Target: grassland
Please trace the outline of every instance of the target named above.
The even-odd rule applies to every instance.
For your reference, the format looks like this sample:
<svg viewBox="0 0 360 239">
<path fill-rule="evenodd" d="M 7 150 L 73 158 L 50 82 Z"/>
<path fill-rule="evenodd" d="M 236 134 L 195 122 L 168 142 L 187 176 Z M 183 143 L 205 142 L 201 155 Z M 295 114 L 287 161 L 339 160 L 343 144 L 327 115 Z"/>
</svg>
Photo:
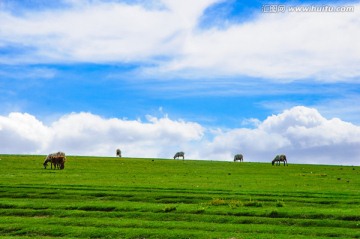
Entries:
<svg viewBox="0 0 360 239">
<path fill-rule="evenodd" d="M 273 166 L 269 163 L 242 163 L 207 161 L 149 159 L 82 157 L 69 156 L 64 170 L 45 170 L 41 167 L 44 156 L 0 155 L 0 238 L 234 238 L 360 238 L 360 167 L 347 166 L 303 165 Z"/>
</svg>

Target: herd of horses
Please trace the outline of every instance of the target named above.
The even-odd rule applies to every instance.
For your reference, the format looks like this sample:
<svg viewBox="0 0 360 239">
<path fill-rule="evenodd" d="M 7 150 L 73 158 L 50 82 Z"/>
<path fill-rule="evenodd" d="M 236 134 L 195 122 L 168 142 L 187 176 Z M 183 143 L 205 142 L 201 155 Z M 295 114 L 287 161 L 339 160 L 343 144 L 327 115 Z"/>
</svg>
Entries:
<svg viewBox="0 0 360 239">
<path fill-rule="evenodd" d="M 53 153 L 48 155 L 45 159 L 43 165 L 46 170 L 46 168 L 49 162 L 51 163 L 51 170 L 54 164 L 54 169 L 64 169 L 65 165 L 66 159 L 65 153 L 61 152 L 56 152 L 58 153 Z M 283 161 L 284 165 L 288 165 L 286 155 L 282 154 L 280 155 L 276 155 L 276 156 L 272 161 L 272 165 L 274 165 L 279 166 Z M 185 157 L 185 153 L 181 151 L 182 152 L 178 152 L 174 155 L 173 160 L 182 158 L 184 161 Z M 236 154 L 234 157 L 234 162 L 239 161 L 239 162 L 243 162 L 243 158 L 244 158 L 242 154 Z M 121 157 L 121 151 L 122 150 L 118 149 L 116 151 L 116 155 L 117 157 Z"/>
<path fill-rule="evenodd" d="M 281 164 L 282 161 L 284 164 L 284 166 L 287 165 L 287 160 L 286 155 L 282 154 L 280 155 L 276 155 L 276 156 L 272 161 L 272 165 L 280 166 L 279 165 Z M 233 161 L 236 162 L 236 161 L 243 162 L 243 158 L 244 158 L 242 154 L 236 154 Z M 182 157 L 183 161 L 185 153 L 183 152 L 178 152 L 173 156 L 174 160 Z"/>
<path fill-rule="evenodd" d="M 282 154 L 280 155 L 276 155 L 276 156 L 272 161 L 272 165 L 274 165 L 279 166 L 281 163 L 282 161 L 284 164 L 284 166 L 287 165 L 287 160 L 286 155 Z M 234 162 L 239 161 L 239 162 L 243 162 L 243 155 L 241 154 L 236 154 L 234 157 Z"/>
</svg>

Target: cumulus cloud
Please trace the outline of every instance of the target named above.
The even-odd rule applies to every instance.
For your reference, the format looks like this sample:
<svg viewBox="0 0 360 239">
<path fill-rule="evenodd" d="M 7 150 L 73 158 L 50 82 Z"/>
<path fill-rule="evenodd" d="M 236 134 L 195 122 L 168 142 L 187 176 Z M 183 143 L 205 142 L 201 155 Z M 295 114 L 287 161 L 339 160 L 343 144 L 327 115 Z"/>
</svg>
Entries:
<svg viewBox="0 0 360 239">
<path fill-rule="evenodd" d="M 116 62 L 141 62 L 152 67 L 139 71 L 146 75 L 151 74 L 164 77 L 175 74 L 184 77 L 210 77 L 242 75 L 285 81 L 313 78 L 329 82 L 351 80 L 359 78 L 360 52 L 360 17 L 359 4 L 353 4 L 355 10 L 351 12 L 326 13 L 288 12 L 277 14 L 265 14 L 259 9 L 258 14 L 244 22 L 229 22 L 226 28 L 215 27 L 200 29 L 200 20 L 206 9 L 219 0 L 171 1 L 167 0 L 149 1 L 146 5 L 142 0 L 131 4 L 115 1 L 82 1 L 65 1 L 71 6 L 57 9 L 30 10 L 18 15 L 0 7 L 0 47 L 10 50 L 14 54 L 5 54 L 0 57 L 0 63 L 93 62 L 97 63 Z"/>
<path fill-rule="evenodd" d="M 0 137 L 1 145 L 0 147 L 1 153 L 17 153 L 15 152 L 24 153 L 26 152 L 31 153 L 35 153 L 42 149 L 45 145 L 49 138 L 49 129 L 41 122 L 31 115 L 26 113 L 12 113 L 5 117 L 0 115 Z"/>
<path fill-rule="evenodd" d="M 234 154 L 243 153 L 246 162 L 270 162 L 276 154 L 285 153 L 288 157 L 290 163 L 337 164 L 352 165 L 360 165 L 360 127 L 336 118 L 326 120 L 316 109 L 299 106 L 287 110 L 277 115 L 270 116 L 262 122 L 258 121 L 255 128 L 239 128 L 227 130 L 220 130 L 208 129 L 195 122 L 189 122 L 182 120 L 173 120 L 166 116 L 159 118 L 147 115 L 146 120 L 126 120 L 115 118 L 105 118 L 89 113 L 74 113 L 65 115 L 48 125 L 45 124 L 28 113 L 12 113 L 6 116 L 0 116 L 0 153 L 46 154 L 60 150 L 73 155 L 91 155 L 114 156 L 116 148 L 121 148 L 125 157 L 156 157 L 171 158 L 176 151 L 184 150 L 187 158 L 231 161 Z"/>
<path fill-rule="evenodd" d="M 359 165 L 360 161 L 360 127 L 336 118 L 330 119 L 324 118 L 316 109 L 298 106 L 285 111 L 280 114 L 270 116 L 262 122 L 254 129 L 235 129 L 220 133 L 216 135 L 213 141 L 209 143 L 207 155 L 213 154 L 220 158 L 229 158 L 236 153 L 243 152 L 248 161 L 259 161 L 264 162 L 271 161 L 275 155 L 283 153 L 287 154 L 290 162 L 301 163 L 342 164 Z"/>
<path fill-rule="evenodd" d="M 145 122 L 138 120 L 125 120 L 114 118 L 106 119 L 90 113 L 74 113 L 64 116 L 47 126 L 33 116 L 26 113 L 12 113 L 7 116 L 0 116 L 0 139 L 2 143 L 0 149 L 1 153 L 27 153 L 46 154 L 53 151 L 63 150 L 69 154 L 90 155 L 99 155 L 110 156 L 114 153 L 116 148 L 120 147 L 124 151 L 124 156 L 141 157 L 171 157 L 174 151 L 181 150 L 193 141 L 199 141 L 203 137 L 204 129 L 201 125 L 191 122 L 186 122 L 182 120 L 172 120 L 167 117 L 159 118 L 148 116 Z"/>
</svg>

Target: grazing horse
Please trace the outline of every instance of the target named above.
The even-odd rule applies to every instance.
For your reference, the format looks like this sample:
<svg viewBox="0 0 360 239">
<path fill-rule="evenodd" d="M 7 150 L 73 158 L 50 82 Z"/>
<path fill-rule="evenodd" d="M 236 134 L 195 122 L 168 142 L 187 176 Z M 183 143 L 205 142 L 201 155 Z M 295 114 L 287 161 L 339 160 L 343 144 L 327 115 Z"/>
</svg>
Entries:
<svg viewBox="0 0 360 239">
<path fill-rule="evenodd" d="M 273 159 L 275 160 L 272 160 L 272 165 L 274 165 L 276 163 L 277 166 L 280 165 L 281 162 L 284 162 L 284 166 L 289 164 L 287 164 L 287 160 L 286 155 L 282 154 L 283 155 L 275 155 L 277 156 Z"/>
<path fill-rule="evenodd" d="M 122 150 L 118 149 L 116 151 L 116 156 L 121 158 L 122 156 L 121 155 L 121 151 Z"/>
<path fill-rule="evenodd" d="M 51 167 L 52 169 L 52 164 L 51 155 L 49 154 L 45 159 L 43 165 L 45 170 L 49 162 L 51 163 Z"/>
<path fill-rule="evenodd" d="M 65 154 L 62 152 L 56 152 L 58 153 L 49 154 L 45 159 L 43 165 L 46 170 L 46 168 L 48 163 L 50 162 L 51 164 L 51 168 L 52 170 L 52 165 L 54 165 L 54 169 L 58 168 L 59 169 L 64 169 L 64 165 L 66 160 Z"/>
<path fill-rule="evenodd" d="M 241 154 L 236 154 L 234 157 L 234 162 L 238 161 L 243 162 L 243 155 Z"/>
<path fill-rule="evenodd" d="M 184 152 L 178 152 L 174 155 L 174 159 L 177 159 L 175 158 L 180 159 L 178 158 L 182 157 L 184 161 Z"/>
<path fill-rule="evenodd" d="M 53 157 L 51 161 L 54 166 L 55 170 L 56 168 L 60 169 L 64 169 L 64 165 L 65 161 L 64 157 L 60 156 L 61 157 Z"/>
</svg>

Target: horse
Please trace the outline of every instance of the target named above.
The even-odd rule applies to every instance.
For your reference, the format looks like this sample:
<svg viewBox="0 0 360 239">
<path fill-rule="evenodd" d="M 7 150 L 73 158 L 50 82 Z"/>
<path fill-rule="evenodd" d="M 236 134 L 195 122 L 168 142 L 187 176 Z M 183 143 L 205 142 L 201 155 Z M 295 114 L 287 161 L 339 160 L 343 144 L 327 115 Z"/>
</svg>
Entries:
<svg viewBox="0 0 360 239">
<path fill-rule="evenodd" d="M 184 161 L 184 152 L 178 152 L 174 155 L 173 159 L 174 157 L 174 161 L 177 157 L 178 160 L 181 156 L 182 157 Z"/>
<path fill-rule="evenodd" d="M 49 162 L 51 163 L 51 167 L 52 169 L 52 165 L 51 154 L 49 154 L 45 159 L 43 165 L 45 170 Z"/>
<path fill-rule="evenodd" d="M 287 165 L 288 165 L 286 155 L 282 154 L 280 155 L 276 155 L 276 156 L 272 161 L 272 165 L 274 165 L 276 163 L 277 166 L 280 165 L 281 162 L 284 162 L 284 166 Z"/>
<path fill-rule="evenodd" d="M 66 160 L 65 154 L 62 152 L 56 152 L 58 153 L 49 154 L 45 159 L 43 165 L 45 170 L 49 161 L 51 164 L 51 168 L 52 170 L 52 165 L 54 165 L 54 169 L 58 168 L 59 169 L 64 169 L 64 165 Z"/>
<path fill-rule="evenodd" d="M 122 150 L 118 149 L 116 151 L 116 156 L 121 158 L 122 156 L 121 155 L 121 151 Z"/>
<path fill-rule="evenodd" d="M 64 166 L 66 158 L 63 156 L 58 156 L 53 154 L 49 154 L 44 161 L 43 165 L 46 170 L 46 168 L 49 161 L 51 164 L 51 170 L 53 165 L 54 165 L 54 169 L 58 168 L 59 169 L 64 169 Z"/>
<path fill-rule="evenodd" d="M 64 169 L 65 159 L 65 157 L 61 156 L 57 157 L 52 158 L 52 162 L 55 166 L 55 168 L 58 167 L 58 169 Z"/>
<path fill-rule="evenodd" d="M 243 162 L 243 155 L 241 154 L 236 154 L 234 157 L 234 162 L 238 161 Z"/>
</svg>

